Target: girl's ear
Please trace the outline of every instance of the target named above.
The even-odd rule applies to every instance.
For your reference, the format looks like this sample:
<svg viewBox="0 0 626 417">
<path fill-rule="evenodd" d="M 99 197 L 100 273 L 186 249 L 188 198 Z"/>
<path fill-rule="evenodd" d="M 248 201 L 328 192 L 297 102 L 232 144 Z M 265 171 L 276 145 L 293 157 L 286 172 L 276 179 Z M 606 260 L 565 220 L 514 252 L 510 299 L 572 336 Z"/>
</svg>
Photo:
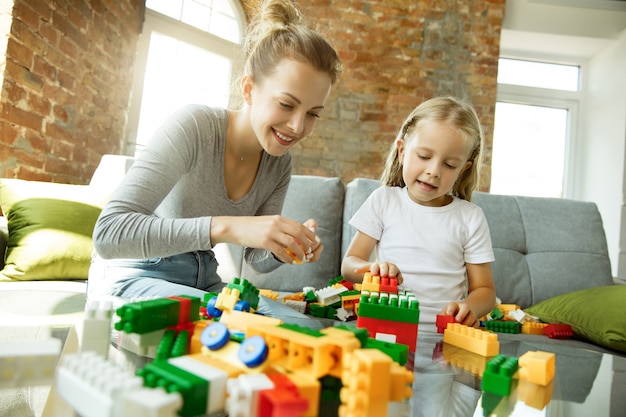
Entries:
<svg viewBox="0 0 626 417">
<path fill-rule="evenodd" d="M 241 88 L 242 94 L 244 101 L 247 105 L 251 105 L 252 103 L 252 91 L 254 86 L 254 82 L 251 76 L 248 75 L 244 75 L 241 80 Z"/>
<path fill-rule="evenodd" d="M 471 161 L 467 161 L 465 165 L 461 171 L 462 172 L 466 171 L 468 169 L 472 166 L 473 162 Z"/>
<path fill-rule="evenodd" d="M 405 147 L 405 141 L 402 139 L 397 139 L 395 143 L 396 148 L 398 153 L 398 158 L 401 165 L 404 157 Z"/>
</svg>

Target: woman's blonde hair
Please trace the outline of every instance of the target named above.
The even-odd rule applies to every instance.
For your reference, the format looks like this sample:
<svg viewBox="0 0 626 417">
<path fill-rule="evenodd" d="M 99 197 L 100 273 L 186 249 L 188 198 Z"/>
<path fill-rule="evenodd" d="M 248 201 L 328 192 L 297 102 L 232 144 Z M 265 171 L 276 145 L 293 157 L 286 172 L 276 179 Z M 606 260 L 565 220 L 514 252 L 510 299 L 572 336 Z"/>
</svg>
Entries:
<svg viewBox="0 0 626 417">
<path fill-rule="evenodd" d="M 399 139 L 406 141 L 410 140 L 419 122 L 423 120 L 437 122 L 444 122 L 448 123 L 460 131 L 467 141 L 471 141 L 471 149 L 468 161 L 472 162 L 471 166 L 462 172 L 451 190 L 451 194 L 459 198 L 470 201 L 474 190 L 478 187 L 483 139 L 482 129 L 477 114 L 471 105 L 467 103 L 452 97 L 437 97 L 426 101 L 419 105 L 405 120 L 395 139 L 387 158 L 385 168 L 381 177 L 381 181 L 384 185 L 404 187 L 405 183 L 402 174 L 402 165 L 396 143 Z"/>
<path fill-rule="evenodd" d="M 255 81 L 259 82 L 264 78 L 271 75 L 278 63 L 285 58 L 291 58 L 310 64 L 317 70 L 328 73 L 334 85 L 342 70 L 342 66 L 337 53 L 327 40 L 319 33 L 307 27 L 302 15 L 292 0 L 264 0 L 248 26 L 244 47 L 245 59 L 244 74 L 252 77 Z"/>
</svg>

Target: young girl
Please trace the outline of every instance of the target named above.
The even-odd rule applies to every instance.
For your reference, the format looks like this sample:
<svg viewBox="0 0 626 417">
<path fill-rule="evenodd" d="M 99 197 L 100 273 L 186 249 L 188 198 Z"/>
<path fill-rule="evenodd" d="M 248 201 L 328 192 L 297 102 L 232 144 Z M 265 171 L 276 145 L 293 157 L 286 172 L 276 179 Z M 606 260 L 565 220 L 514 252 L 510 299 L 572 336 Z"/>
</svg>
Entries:
<svg viewBox="0 0 626 417">
<path fill-rule="evenodd" d="M 434 325 L 437 314 L 454 315 L 457 322 L 470 326 L 478 326 L 478 318 L 491 311 L 495 305 L 495 291 L 490 264 L 494 258 L 488 226 L 482 210 L 470 202 L 472 191 L 477 187 L 482 138 L 480 123 L 472 107 L 453 98 L 434 98 L 418 106 L 405 121 L 391 149 L 382 178 L 384 186 L 374 191 L 349 222 L 358 230 L 341 264 L 344 278 L 357 282 L 362 280 L 363 273 L 369 271 L 374 275 L 397 277 L 399 282 L 413 291 L 420 303 L 420 324 Z M 375 247 L 377 258 L 375 262 L 368 261 Z"/>
<path fill-rule="evenodd" d="M 321 35 L 304 25 L 301 15 L 291 0 L 266 0 L 249 26 L 244 49 L 246 61 L 241 84 L 243 107 L 237 111 L 194 105 L 186 106 L 166 120 L 137 159 L 99 217 L 93 234 L 96 253 L 90 271 L 88 291 L 90 296 L 114 295 L 126 298 L 152 296 L 187 295 L 202 297 L 205 291 L 219 291 L 224 285 L 217 273 L 217 262 L 211 249 L 216 243 L 227 242 L 245 246 L 245 260 L 259 272 L 271 271 L 286 262 L 292 263 L 294 257 L 312 262 L 318 260 L 323 247 L 315 233 L 317 223 L 312 218 L 303 224 L 280 215 L 291 175 L 291 148 L 310 134 L 341 71 L 341 65 L 337 53 Z"/>
</svg>

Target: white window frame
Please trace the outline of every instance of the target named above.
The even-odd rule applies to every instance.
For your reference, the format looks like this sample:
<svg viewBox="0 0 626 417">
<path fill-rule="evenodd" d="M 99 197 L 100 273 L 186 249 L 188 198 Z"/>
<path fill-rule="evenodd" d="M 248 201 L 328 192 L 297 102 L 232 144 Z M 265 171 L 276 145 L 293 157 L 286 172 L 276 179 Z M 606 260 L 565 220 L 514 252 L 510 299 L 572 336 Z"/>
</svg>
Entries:
<svg viewBox="0 0 626 417">
<path fill-rule="evenodd" d="M 575 168 L 579 159 L 578 148 L 578 126 L 580 122 L 579 113 L 582 97 L 582 92 L 580 88 L 584 74 L 583 67 L 580 63 L 570 63 L 564 65 L 579 65 L 580 71 L 579 91 L 569 91 L 532 87 L 521 86 L 498 83 L 496 101 L 500 102 L 533 106 L 550 107 L 568 110 L 568 118 L 566 130 L 565 149 L 563 175 L 563 185 L 562 198 L 575 198 L 577 182 Z M 501 56 L 501 58 L 562 64 L 559 60 L 541 59 L 534 59 L 527 57 Z"/>
<path fill-rule="evenodd" d="M 125 136 L 124 152 L 128 155 L 134 155 L 137 147 L 137 135 L 144 84 L 144 75 L 146 70 L 151 33 L 156 32 L 180 40 L 212 53 L 223 56 L 232 62 L 231 80 L 235 81 L 236 77 L 241 74 L 242 66 L 241 52 L 242 46 L 169 17 L 150 9 L 146 8 L 143 29 L 138 41 L 134 77 L 128 116 L 128 121 Z M 238 1 L 228 0 L 232 3 L 238 15 L 241 31 L 241 39 L 243 39 L 246 22 L 245 14 Z M 229 105 L 233 104 L 236 100 L 233 91 L 230 92 Z"/>
</svg>

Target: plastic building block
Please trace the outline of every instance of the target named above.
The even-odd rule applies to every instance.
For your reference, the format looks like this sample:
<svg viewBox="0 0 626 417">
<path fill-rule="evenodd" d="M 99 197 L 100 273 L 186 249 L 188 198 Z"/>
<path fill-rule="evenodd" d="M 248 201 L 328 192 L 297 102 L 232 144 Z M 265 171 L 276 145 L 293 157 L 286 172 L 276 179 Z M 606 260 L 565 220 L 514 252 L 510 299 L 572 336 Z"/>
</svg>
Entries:
<svg viewBox="0 0 626 417">
<path fill-rule="evenodd" d="M 408 346 L 404 344 L 392 343 L 387 342 L 371 338 L 368 338 L 366 343 L 365 348 L 373 348 L 377 349 L 386 354 L 395 362 L 402 366 L 403 366 L 407 363 L 409 350 Z"/>
<path fill-rule="evenodd" d="M 555 368 L 555 354 L 553 353 L 538 351 L 528 351 L 519 358 L 519 377 L 533 383 L 541 385 L 547 385 L 554 378 Z"/>
<path fill-rule="evenodd" d="M 544 335 L 544 329 L 547 325 L 548 324 L 536 322 L 531 322 L 527 321 L 522 324 L 521 331 L 524 334 L 533 334 Z"/>
<path fill-rule="evenodd" d="M 380 280 L 380 284 L 379 291 L 382 292 L 389 293 L 393 293 L 397 294 L 398 292 L 398 282 L 397 278 L 393 277 L 381 277 Z"/>
<path fill-rule="evenodd" d="M 303 300 L 302 301 L 285 299 L 284 302 L 287 306 L 299 312 L 304 314 L 306 312 L 307 306 L 307 302 Z"/>
<path fill-rule="evenodd" d="M 454 316 L 446 315 L 437 315 L 436 318 L 436 322 L 437 332 L 442 334 L 449 324 L 455 322 L 455 320 Z"/>
<path fill-rule="evenodd" d="M 336 315 L 336 309 L 332 307 L 327 305 L 323 305 L 315 303 L 310 303 L 308 306 L 308 314 L 315 317 L 324 318 L 328 318 L 333 319 Z"/>
<path fill-rule="evenodd" d="M 174 326 L 182 322 L 196 321 L 199 317 L 200 298 L 182 296 L 178 297 L 162 298 L 126 304 L 117 309 L 117 315 L 121 318 L 115 325 L 115 329 L 129 333 L 136 333 L 143 334 L 166 328 L 170 326 Z M 185 299 L 189 300 L 189 303 L 184 302 Z"/>
<path fill-rule="evenodd" d="M 496 356 L 499 352 L 499 343 L 496 334 L 471 327 L 465 326 L 458 323 L 448 324 L 448 326 L 444 332 L 444 337 L 443 341 L 453 345 L 484 356 Z"/>
<path fill-rule="evenodd" d="M 364 275 L 363 280 L 361 284 L 361 292 L 365 291 L 370 292 L 380 292 L 380 276 L 372 276 L 370 272 L 366 272 Z"/>
<path fill-rule="evenodd" d="M 125 395 L 124 399 L 119 408 L 119 413 L 114 416 L 124 417 L 128 416 L 137 417 L 174 417 L 178 416 L 178 411 L 182 406 L 182 397 L 177 393 L 168 394 L 161 388 L 151 389 L 142 387 L 132 391 L 132 395 Z"/>
<path fill-rule="evenodd" d="M 375 339 L 391 341 L 391 339 L 387 339 L 384 335 L 392 335 L 395 339 L 394 343 L 398 343 L 406 345 L 410 351 L 415 353 L 418 333 L 418 325 L 413 323 L 408 323 L 390 320 L 384 320 L 359 316 L 357 319 L 357 327 L 367 329 L 369 333 L 369 336 Z"/>
<path fill-rule="evenodd" d="M 282 374 L 269 374 L 268 376 L 274 384 L 274 389 L 260 391 L 259 396 L 258 416 L 281 417 L 290 417 L 301 416 L 308 408 L 308 402 L 306 398 L 301 397 L 293 384 L 287 376 Z"/>
<path fill-rule="evenodd" d="M 235 289 L 239 289 L 239 296 L 240 300 L 248 302 L 253 310 L 257 310 L 258 306 L 259 299 L 259 295 L 260 291 L 251 283 L 248 280 L 235 277 L 231 281 L 227 286 L 228 288 Z"/>
<path fill-rule="evenodd" d="M 379 295 L 362 295 L 359 304 L 359 317 L 364 317 L 375 318 L 411 323 L 419 324 L 419 303 L 412 293 L 408 292 L 403 294 L 389 294 L 383 293 Z"/>
<path fill-rule="evenodd" d="M 503 355 L 497 355 L 489 360 L 482 378 L 482 390 L 504 396 L 510 395 L 512 378 L 518 369 L 518 358 L 507 358 Z"/>
<path fill-rule="evenodd" d="M 573 337 L 573 331 L 571 325 L 567 324 L 550 324 L 543 328 L 544 334 L 551 338 L 558 339 L 565 339 Z"/>
<path fill-rule="evenodd" d="M 196 357 L 183 356 L 181 357 L 173 358 L 168 361 L 170 365 L 174 366 L 189 373 L 197 376 L 208 382 L 208 399 L 206 411 L 203 413 L 213 413 L 224 409 L 226 405 L 226 387 L 228 374 L 219 369 L 197 360 Z M 205 395 L 205 393 L 200 394 Z"/>
<path fill-rule="evenodd" d="M 527 405 L 539 410 L 543 410 L 552 398 L 554 381 L 550 381 L 547 385 L 543 385 L 535 384 L 523 379 L 520 379 L 517 390 L 517 397 L 519 401 L 523 401 Z"/>
<path fill-rule="evenodd" d="M 261 336 L 252 336 L 245 339 L 241 344 L 239 351 L 239 358 L 244 364 L 250 368 L 255 368 L 264 363 L 267 358 L 269 350 L 265 341 Z"/>
<path fill-rule="evenodd" d="M 505 317 L 504 313 L 500 309 L 496 307 L 492 311 L 488 316 L 488 320 L 503 320 Z"/>
<path fill-rule="evenodd" d="M 324 306 L 329 306 L 341 302 L 341 294 L 349 290 L 345 287 L 341 286 L 337 287 L 333 286 L 329 286 L 315 291 L 318 301 L 318 303 Z"/>
<path fill-rule="evenodd" d="M 388 415 L 388 401 L 402 401 L 411 397 L 412 393 L 410 386 L 413 377 L 413 373 L 392 361 L 390 357 L 376 349 L 360 349 L 353 352 L 346 360 L 344 364 L 344 372 L 342 378 L 343 387 L 340 393 L 342 404 L 339 409 L 339 417 L 357 416 L 364 417 L 384 417 Z"/>
<path fill-rule="evenodd" d="M 168 393 L 175 392 L 179 392 L 183 398 L 183 406 L 179 412 L 180 417 L 191 417 L 206 414 L 209 407 L 209 382 L 205 379 L 195 374 L 163 361 L 149 363 L 135 373 L 144 379 L 144 386 L 151 387 L 163 387 Z"/>
<path fill-rule="evenodd" d="M 0 388 L 43 385 L 50 385 L 54 379 L 54 372 L 57 365 L 58 359 L 61 349 L 61 341 L 57 339 L 44 340 L 29 342 L 3 341 L 0 345 Z"/>
<path fill-rule="evenodd" d="M 521 329 L 521 323 L 516 321 L 508 321 L 493 320 L 485 322 L 485 328 L 488 330 L 501 333 L 505 333 L 516 334 L 520 333 Z"/>
<path fill-rule="evenodd" d="M 451 365 L 464 370 L 476 376 L 482 376 L 486 368 L 488 360 L 488 357 L 474 353 L 464 349 L 447 343 L 443 343 L 442 350 L 442 355 L 445 362 Z"/>
<path fill-rule="evenodd" d="M 244 374 L 235 379 L 229 379 L 227 382 L 227 390 L 229 395 L 227 400 L 226 409 L 229 416 L 234 417 L 240 417 L 257 416 L 259 397 L 260 392 L 266 390 L 274 388 L 274 384 L 270 378 L 264 374 Z"/>
<path fill-rule="evenodd" d="M 93 351 L 107 359 L 110 343 L 111 322 L 112 320 L 113 310 L 112 301 L 106 301 L 100 302 L 93 300 L 89 300 L 86 305 L 83 322 L 80 349 L 82 351 Z"/>
<path fill-rule="evenodd" d="M 140 388 L 142 384 L 141 379 L 109 362 L 102 357 L 93 352 L 82 352 L 84 353 L 65 355 L 61 364 L 57 370 L 55 385 L 57 394 L 73 407 L 76 412 L 83 417 L 108 417 L 121 416 L 119 409 L 122 405 L 124 396 Z"/>
<path fill-rule="evenodd" d="M 246 332 L 250 328 L 264 325 L 265 326 L 276 326 L 281 324 L 284 322 L 279 319 L 256 314 L 251 314 L 234 310 L 232 311 L 225 311 L 220 319 L 220 322 L 226 324 L 231 329 L 237 329 Z"/>
</svg>

